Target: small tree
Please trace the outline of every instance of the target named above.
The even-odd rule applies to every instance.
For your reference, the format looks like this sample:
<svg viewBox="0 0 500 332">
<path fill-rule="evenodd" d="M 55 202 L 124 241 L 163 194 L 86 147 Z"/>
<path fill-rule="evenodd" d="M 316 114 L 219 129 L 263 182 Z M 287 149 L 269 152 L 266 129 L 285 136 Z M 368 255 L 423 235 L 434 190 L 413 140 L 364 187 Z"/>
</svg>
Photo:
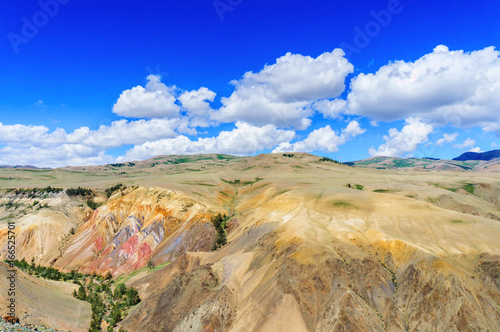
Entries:
<svg viewBox="0 0 500 332">
<path fill-rule="evenodd" d="M 120 284 L 115 288 L 113 296 L 115 300 L 116 299 L 121 299 L 124 294 L 125 294 L 126 290 L 126 286 L 124 284 Z"/>
<path fill-rule="evenodd" d="M 103 280 L 111 280 L 112 278 L 112 273 L 111 275 L 110 271 L 108 271 L 103 278 Z"/>
<path fill-rule="evenodd" d="M 87 295 L 84 286 L 80 284 L 80 286 L 77 293 L 75 297 L 81 300 L 87 300 Z"/>
<path fill-rule="evenodd" d="M 133 288 L 129 288 L 127 291 L 127 299 L 128 305 L 132 306 L 137 304 L 141 301 L 137 290 Z"/>
</svg>

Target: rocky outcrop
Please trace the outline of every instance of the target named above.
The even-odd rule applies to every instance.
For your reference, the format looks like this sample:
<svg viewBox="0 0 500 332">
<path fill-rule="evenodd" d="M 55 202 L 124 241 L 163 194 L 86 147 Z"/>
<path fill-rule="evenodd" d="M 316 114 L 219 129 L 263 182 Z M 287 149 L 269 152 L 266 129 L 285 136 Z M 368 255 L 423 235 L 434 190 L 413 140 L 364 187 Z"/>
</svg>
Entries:
<svg viewBox="0 0 500 332">
<path fill-rule="evenodd" d="M 103 274 L 109 271 L 116 275 L 133 271 L 147 265 L 149 261 L 156 265 L 174 260 L 188 251 L 209 251 L 215 236 L 215 230 L 210 221 L 210 215 L 205 206 L 183 195 L 172 191 L 159 188 L 132 188 L 125 195 L 118 194 L 113 197 L 104 205 L 95 210 L 90 218 L 76 230 L 75 234 L 63 249 L 63 255 L 55 262 L 55 266 L 66 270 L 77 269 L 85 273 L 95 272 Z"/>
</svg>

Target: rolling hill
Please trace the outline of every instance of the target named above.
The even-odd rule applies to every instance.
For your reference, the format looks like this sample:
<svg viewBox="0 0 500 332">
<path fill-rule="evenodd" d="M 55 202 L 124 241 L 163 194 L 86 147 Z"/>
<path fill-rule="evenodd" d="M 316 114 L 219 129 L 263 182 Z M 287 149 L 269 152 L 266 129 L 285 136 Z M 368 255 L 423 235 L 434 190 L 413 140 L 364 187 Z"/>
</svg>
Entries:
<svg viewBox="0 0 500 332">
<path fill-rule="evenodd" d="M 477 171 L 496 172 L 500 171 L 500 159 L 462 159 L 457 159 L 449 160 L 429 158 L 409 158 L 387 157 L 374 157 L 363 160 L 347 163 L 347 164 L 359 167 L 382 169 L 395 169 L 418 170 L 437 170 L 460 171 Z"/>
<path fill-rule="evenodd" d="M 420 331 L 425 330 L 448 331 L 496 331 L 500 323 L 500 174 L 483 165 L 456 161 L 380 158 L 351 167 L 305 153 L 265 154 L 252 157 L 236 157 L 225 155 L 161 156 L 145 161 L 85 167 L 71 167 L 49 170 L 0 169 L 0 254 L 6 256 L 6 222 L 14 222 L 19 245 L 18 258 L 66 271 L 76 269 L 83 273 L 112 274 L 114 281 L 138 289 L 142 301 L 127 312 L 118 327 L 131 331 Z M 219 229 L 212 222 L 219 213 L 227 216 Z M 228 244 L 215 245 L 221 235 Z M 92 193 L 75 189 L 79 187 L 90 188 Z"/>
</svg>

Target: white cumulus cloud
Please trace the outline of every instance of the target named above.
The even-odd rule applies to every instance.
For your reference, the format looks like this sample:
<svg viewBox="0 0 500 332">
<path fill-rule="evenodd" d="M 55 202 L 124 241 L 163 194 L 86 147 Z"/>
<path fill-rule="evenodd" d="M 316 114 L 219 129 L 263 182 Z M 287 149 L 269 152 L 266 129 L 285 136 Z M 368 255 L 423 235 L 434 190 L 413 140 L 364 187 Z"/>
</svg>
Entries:
<svg viewBox="0 0 500 332">
<path fill-rule="evenodd" d="M 472 52 L 456 51 L 450 51 L 445 45 L 439 45 L 433 52 L 422 57 L 413 62 L 398 61 L 392 62 L 382 67 L 375 74 L 360 74 L 351 81 L 351 91 L 348 97 L 348 113 L 366 116 L 377 121 L 391 121 L 404 119 L 412 116 L 422 118 L 435 125 L 443 125 L 449 123 L 458 127 L 468 127 L 477 126 L 490 131 L 500 131 L 500 60 L 500 53 L 491 47 Z"/>
<path fill-rule="evenodd" d="M 345 111 L 346 105 L 346 101 L 342 99 L 338 99 L 330 100 L 323 99 L 313 103 L 312 108 L 321 113 L 325 118 L 329 118 L 334 119 L 339 117 Z"/>
<path fill-rule="evenodd" d="M 373 156 L 400 156 L 407 153 L 410 153 L 416 150 L 419 144 L 426 142 L 428 140 L 428 136 L 433 130 L 432 125 L 427 124 L 418 118 L 411 117 L 405 120 L 405 125 L 400 132 L 397 129 L 393 128 L 389 130 L 388 136 L 384 136 L 385 143 L 379 146 L 378 149 L 370 148 L 368 152 Z"/>
<path fill-rule="evenodd" d="M 105 155 L 105 150 L 120 147 L 124 145 L 136 145 L 151 141 L 177 137 L 179 133 L 196 134 L 195 130 L 189 127 L 189 122 L 186 118 L 164 119 L 137 120 L 133 121 L 125 120 L 114 121 L 109 126 L 103 125 L 96 130 L 92 130 L 87 127 L 81 127 L 68 134 L 62 127 L 51 132 L 46 126 L 27 126 L 19 124 L 11 125 L 0 124 L 0 143 L 7 145 L 0 149 L 0 164 L 24 164 L 53 167 L 71 165 L 81 165 L 112 161 L 110 156 Z"/>
<path fill-rule="evenodd" d="M 175 102 L 177 101 L 175 93 L 176 86 L 170 87 L 161 82 L 161 77 L 157 75 L 149 75 L 147 78 L 148 81 L 145 87 L 137 86 L 122 92 L 117 101 L 113 107 L 113 112 L 118 115 L 131 118 L 161 118 L 165 117 L 172 118 L 178 116 L 181 107 Z"/>
<path fill-rule="evenodd" d="M 441 146 L 445 143 L 450 143 L 454 141 L 455 141 L 458 136 L 458 133 L 449 134 L 445 133 L 444 133 L 442 138 L 441 138 L 436 141 L 436 145 Z"/>
<path fill-rule="evenodd" d="M 197 90 L 187 91 L 183 92 L 178 98 L 191 121 L 192 126 L 199 126 L 204 127 L 208 126 L 214 122 L 209 120 L 213 115 L 214 111 L 211 107 L 209 103 L 214 101 L 216 93 L 212 91 L 205 87 L 201 87 L 201 88 Z"/>
<path fill-rule="evenodd" d="M 476 141 L 470 138 L 467 138 L 465 141 L 459 144 L 454 145 L 453 147 L 456 148 L 462 149 L 466 148 L 470 148 L 476 144 Z"/>
<path fill-rule="evenodd" d="M 65 144 L 61 144 L 48 147 L 31 146 L 22 148 L 20 147 L 7 146 L 0 149 L 0 164 L 11 165 L 30 165 L 42 167 L 58 167 L 70 165 L 72 166 L 105 164 L 106 163 L 114 162 L 115 158 L 107 155 L 104 150 L 81 145 Z"/>
<path fill-rule="evenodd" d="M 214 115 L 214 119 L 221 122 L 232 122 L 240 120 L 255 125 L 273 124 L 279 127 L 302 129 L 307 128 L 311 122 L 310 118 L 314 112 L 307 104 L 323 99 L 332 99 L 338 97 L 345 89 L 345 79 L 348 74 L 353 72 L 353 65 L 348 62 L 340 48 L 333 51 L 324 53 L 316 58 L 289 53 L 277 59 L 275 64 L 267 65 L 258 73 L 248 72 L 239 80 L 230 82 L 235 86 L 235 90 L 230 97 L 221 99 L 222 106 Z"/>
<path fill-rule="evenodd" d="M 341 132 L 339 136 L 329 125 L 322 128 L 317 129 L 311 132 L 304 140 L 293 143 L 288 142 L 284 142 L 272 151 L 274 152 L 308 152 L 317 151 L 334 152 L 338 151 L 339 146 L 347 142 L 348 140 L 365 132 L 365 129 L 362 129 L 357 121 L 351 121 Z"/>
<path fill-rule="evenodd" d="M 270 149 L 282 142 L 291 140 L 296 133 L 292 130 L 279 129 L 273 125 L 267 125 L 259 127 L 248 124 L 239 120 L 236 124 L 236 128 L 230 131 L 222 131 L 216 136 L 192 140 L 183 135 L 174 138 L 157 140 L 134 146 L 132 149 L 128 150 L 124 156 L 118 158 L 119 161 L 142 160 L 158 155 L 173 154 L 221 153 L 240 155 L 248 155 L 266 149 Z"/>
</svg>

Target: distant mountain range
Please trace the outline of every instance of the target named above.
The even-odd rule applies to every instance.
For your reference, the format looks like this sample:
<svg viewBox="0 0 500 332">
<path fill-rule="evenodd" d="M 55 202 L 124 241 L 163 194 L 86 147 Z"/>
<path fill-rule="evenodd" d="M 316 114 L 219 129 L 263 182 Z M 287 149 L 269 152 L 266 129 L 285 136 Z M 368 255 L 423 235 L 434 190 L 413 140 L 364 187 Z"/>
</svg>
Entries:
<svg viewBox="0 0 500 332">
<path fill-rule="evenodd" d="M 0 165 L 0 169 L 3 168 L 20 169 L 41 169 L 35 166 L 25 165 Z"/>
<path fill-rule="evenodd" d="M 493 150 L 491 151 L 478 153 L 476 152 L 467 152 L 463 154 L 458 157 L 453 159 L 459 161 L 476 160 L 489 161 L 496 158 L 500 158 L 500 150 Z"/>
<path fill-rule="evenodd" d="M 369 168 L 384 169 L 404 169 L 427 170 L 477 171 L 500 171 L 500 150 L 494 150 L 489 152 L 479 153 L 468 152 L 452 160 L 448 160 L 432 158 L 409 158 L 387 157 L 379 156 L 370 158 L 363 160 L 346 163 L 353 166 Z"/>
</svg>

